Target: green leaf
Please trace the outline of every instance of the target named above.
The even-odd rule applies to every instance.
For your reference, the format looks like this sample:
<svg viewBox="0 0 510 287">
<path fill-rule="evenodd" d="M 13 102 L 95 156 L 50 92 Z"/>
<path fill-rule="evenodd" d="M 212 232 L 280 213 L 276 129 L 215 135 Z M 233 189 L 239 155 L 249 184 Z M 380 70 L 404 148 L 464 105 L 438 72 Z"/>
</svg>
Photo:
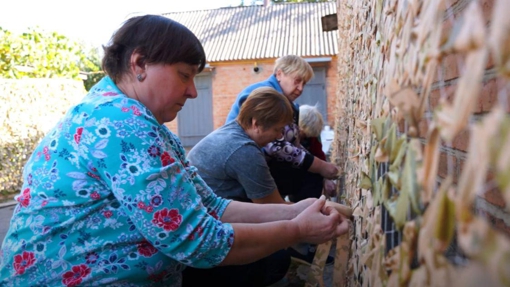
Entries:
<svg viewBox="0 0 510 287">
<path fill-rule="evenodd" d="M 407 149 L 402 177 L 401 186 L 402 192 L 408 194 L 414 213 L 421 214 L 422 207 L 421 205 L 420 198 L 417 193 L 418 193 L 418 187 L 416 171 L 417 167 L 414 151 L 411 148 Z"/>
<path fill-rule="evenodd" d="M 405 135 L 398 140 L 400 141 L 402 140 L 401 144 L 400 142 L 400 147 L 398 148 L 398 152 L 390 166 L 389 170 L 391 171 L 395 171 L 399 170 L 403 159 L 405 154 L 406 154 L 408 147 L 408 146 Z"/>
<path fill-rule="evenodd" d="M 455 231 L 455 205 L 453 201 L 449 199 L 446 189 L 442 189 L 436 196 L 440 196 L 440 200 L 437 212 L 438 212 L 437 221 L 435 225 L 435 237 L 445 244 L 443 246 L 448 246 L 452 239 L 454 235 Z"/>
<path fill-rule="evenodd" d="M 384 150 L 386 154 L 391 154 L 392 151 L 397 141 L 396 128 L 396 124 L 394 123 L 392 123 L 385 136 L 386 141 L 385 139 L 383 150 Z M 390 164 L 392 161 L 390 156 L 390 158 Z"/>
<path fill-rule="evenodd" d="M 385 206 L 388 211 L 390 215 L 393 219 L 395 224 L 398 229 L 401 229 L 404 225 L 407 219 L 407 215 L 409 208 L 409 198 L 406 192 L 401 192 L 398 196 L 386 201 Z"/>
<path fill-rule="evenodd" d="M 373 132 L 375 135 L 377 141 L 380 142 L 382 139 L 385 133 L 385 124 L 387 120 L 387 117 L 382 117 L 380 118 L 379 118 L 371 120 L 371 128 Z"/>
<path fill-rule="evenodd" d="M 372 182 L 369 176 L 364 172 L 362 172 L 361 180 L 360 183 L 358 187 L 364 189 L 371 189 L 372 187 Z"/>
<path fill-rule="evenodd" d="M 378 206 L 379 204 L 383 202 L 382 197 L 381 191 L 384 184 L 384 182 L 383 177 L 380 177 L 375 183 L 372 190 L 372 194 L 373 198 L 374 206 Z"/>
<path fill-rule="evenodd" d="M 402 148 L 404 148 L 404 153 L 407 141 L 407 136 L 406 134 L 402 134 L 397 140 L 394 140 L 393 145 L 391 149 L 390 156 L 390 163 L 392 164 L 397 160 L 399 156 L 402 157 L 402 156 L 400 153 Z"/>
<path fill-rule="evenodd" d="M 399 183 L 400 177 L 400 170 L 392 171 L 391 170 L 386 174 L 389 181 L 391 185 L 398 189 L 400 189 L 400 181 Z"/>
</svg>

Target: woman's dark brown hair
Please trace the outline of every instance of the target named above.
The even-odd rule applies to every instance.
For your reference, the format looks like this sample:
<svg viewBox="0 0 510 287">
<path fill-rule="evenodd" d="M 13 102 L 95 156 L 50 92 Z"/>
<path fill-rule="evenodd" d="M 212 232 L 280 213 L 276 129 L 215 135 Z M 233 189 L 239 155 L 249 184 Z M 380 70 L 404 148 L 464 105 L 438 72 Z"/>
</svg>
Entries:
<svg viewBox="0 0 510 287">
<path fill-rule="evenodd" d="M 198 65 L 198 72 L 202 71 L 206 62 L 205 53 L 202 45 L 195 35 L 187 28 L 181 24 L 166 17 L 155 15 L 146 15 L 134 17 L 129 19 L 115 32 L 107 46 L 104 46 L 104 56 L 102 62 L 102 67 L 106 74 L 117 84 L 123 76 L 128 73 L 132 52 L 139 52 L 142 56 L 141 62 L 137 65 L 143 66 L 146 64 L 171 64 L 182 62 L 192 65 Z"/>
</svg>

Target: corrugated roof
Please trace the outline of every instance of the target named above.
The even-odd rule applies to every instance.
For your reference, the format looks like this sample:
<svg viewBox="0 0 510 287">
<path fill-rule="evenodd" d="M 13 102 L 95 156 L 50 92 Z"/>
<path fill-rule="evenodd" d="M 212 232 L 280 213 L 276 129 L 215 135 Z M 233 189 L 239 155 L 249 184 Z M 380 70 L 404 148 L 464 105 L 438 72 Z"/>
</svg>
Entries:
<svg viewBox="0 0 510 287">
<path fill-rule="evenodd" d="M 321 17 L 336 13 L 336 2 L 331 2 L 311 3 L 275 4 L 266 7 L 257 6 L 232 7 L 209 10 L 203 10 L 169 13 L 162 14 L 188 27 L 201 41 L 205 49 L 208 62 L 213 62 L 275 58 L 286 55 L 292 54 L 304 57 L 315 57 L 336 55 L 338 51 L 338 31 L 322 32 Z"/>
</svg>

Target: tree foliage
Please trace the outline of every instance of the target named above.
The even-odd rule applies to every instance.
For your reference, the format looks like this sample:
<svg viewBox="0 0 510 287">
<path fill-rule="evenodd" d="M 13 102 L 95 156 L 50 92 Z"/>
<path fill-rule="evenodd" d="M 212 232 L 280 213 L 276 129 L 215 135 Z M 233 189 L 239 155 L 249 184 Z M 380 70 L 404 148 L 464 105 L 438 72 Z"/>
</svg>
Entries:
<svg viewBox="0 0 510 287">
<path fill-rule="evenodd" d="M 101 68 L 101 59 L 97 48 L 89 48 L 89 50 L 85 50 L 85 54 L 86 58 L 82 61 L 80 66 L 82 73 L 85 73 L 86 77 L 84 84 L 87 91 L 105 75 Z"/>
<path fill-rule="evenodd" d="M 81 74 L 87 75 L 86 86 L 88 81 L 93 81 L 100 71 L 99 51 L 81 43 L 72 40 L 56 32 L 46 32 L 36 28 L 29 28 L 27 32 L 17 35 L 0 27 L 0 77 L 5 78 L 17 79 L 26 78 L 62 78 L 81 79 Z"/>
</svg>

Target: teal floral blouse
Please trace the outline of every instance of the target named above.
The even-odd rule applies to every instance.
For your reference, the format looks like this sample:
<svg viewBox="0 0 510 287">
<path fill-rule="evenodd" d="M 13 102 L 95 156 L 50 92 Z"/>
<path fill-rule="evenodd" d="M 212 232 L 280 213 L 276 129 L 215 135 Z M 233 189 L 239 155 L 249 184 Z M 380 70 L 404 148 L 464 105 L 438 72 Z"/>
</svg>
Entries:
<svg viewBox="0 0 510 287">
<path fill-rule="evenodd" d="M 152 113 L 137 101 L 127 97 L 118 89 L 110 78 L 104 77 L 90 92 L 81 103 L 71 108 L 57 125 L 42 140 L 28 161 L 23 172 L 24 182 L 21 193 L 15 198 L 18 202 L 1 248 L 0 261 L 0 286 L 181 286 L 181 270 L 188 266 L 207 268 L 216 266 L 226 257 L 233 243 L 234 235 L 232 226 L 219 220 L 230 201 L 217 197 L 205 183 L 185 158 L 185 152 L 178 138 L 165 126 L 158 123 Z"/>
</svg>

